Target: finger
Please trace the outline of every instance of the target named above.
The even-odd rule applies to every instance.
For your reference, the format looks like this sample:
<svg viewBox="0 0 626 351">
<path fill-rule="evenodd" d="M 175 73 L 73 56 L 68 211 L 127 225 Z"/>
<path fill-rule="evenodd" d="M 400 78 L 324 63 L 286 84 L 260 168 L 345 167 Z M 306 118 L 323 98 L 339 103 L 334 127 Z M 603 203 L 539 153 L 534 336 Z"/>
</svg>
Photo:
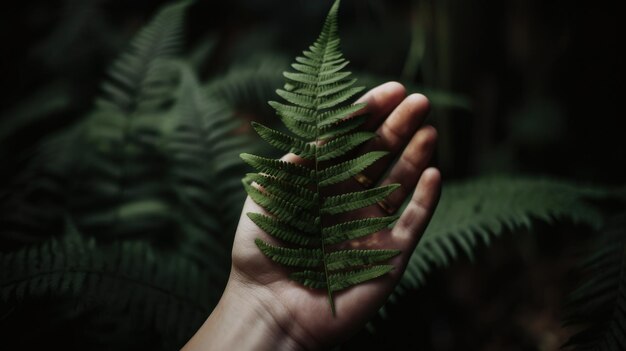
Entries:
<svg viewBox="0 0 626 351">
<path fill-rule="evenodd" d="M 390 233 L 383 231 L 388 240 L 381 243 L 381 247 L 400 250 L 401 254 L 392 259 L 389 263 L 395 267 L 390 273 L 347 289 L 338 293 L 335 298 L 339 319 L 343 311 L 360 311 L 350 318 L 364 317 L 375 312 L 378 306 L 382 305 L 394 288 L 404 272 L 408 261 L 419 239 L 422 235 L 438 201 L 441 179 L 439 171 L 434 168 L 428 168 L 422 173 L 411 201 Z M 370 310 L 362 306 L 376 306 Z"/>
<path fill-rule="evenodd" d="M 411 94 L 399 104 L 384 122 L 377 130 L 378 137 L 365 144 L 363 147 L 358 150 L 358 154 L 364 154 L 371 151 L 386 151 L 390 153 L 361 173 L 374 184 L 378 182 L 396 156 L 407 144 L 412 138 L 416 131 L 423 123 L 429 110 L 430 106 L 428 99 L 424 95 L 418 94 Z M 352 191 L 358 190 L 363 186 L 357 182 L 353 181 L 349 185 Z"/>
<path fill-rule="evenodd" d="M 354 319 L 366 319 L 375 313 L 378 307 L 382 305 L 394 288 L 404 272 L 407 263 L 433 212 L 439 197 L 441 179 L 439 171 L 434 168 L 429 168 L 422 173 L 411 201 L 407 207 L 396 225 L 389 235 L 389 242 L 385 242 L 383 247 L 401 250 L 401 254 L 390 261 L 395 267 L 390 273 L 377 278 L 357 285 L 343 291 L 338 292 L 335 299 L 338 318 L 346 318 L 346 311 L 350 311 L 349 318 Z"/>
<path fill-rule="evenodd" d="M 415 132 L 422 124 L 430 108 L 430 104 L 427 98 L 421 94 L 411 94 L 402 101 L 376 131 L 379 137 L 366 144 L 363 148 L 364 152 L 379 150 L 397 152 L 403 148 Z"/>
<path fill-rule="evenodd" d="M 433 213 L 439 198 L 441 181 L 441 177 L 439 171 L 434 168 L 428 168 L 421 175 L 414 193 L 409 203 L 391 232 L 391 238 L 396 247 L 401 250 L 403 254 L 399 257 L 401 266 L 404 267 L 415 247 L 418 241 L 421 237 Z"/>
<path fill-rule="evenodd" d="M 368 119 L 361 128 L 363 130 L 376 130 L 388 115 L 393 111 L 396 106 L 402 102 L 406 95 L 406 90 L 403 85 L 397 82 L 388 82 L 373 88 L 356 101 L 356 103 L 367 103 L 366 107 L 358 114 L 370 114 Z"/>
<path fill-rule="evenodd" d="M 342 222 L 356 218 L 377 217 L 391 215 L 403 204 L 407 196 L 414 192 L 412 200 L 406 208 L 408 209 L 420 197 L 415 197 L 420 186 L 415 187 L 419 179 L 423 184 L 425 176 L 430 178 L 430 174 L 423 175 L 433 152 L 436 139 L 436 130 L 429 126 L 420 129 L 405 150 L 388 177 L 384 180 L 383 185 L 398 183 L 402 185 L 385 199 L 377 204 L 369 206 L 358 211 L 337 217 L 337 222 Z M 374 247 L 388 247 L 397 245 L 395 237 L 384 230 L 383 231 L 344 243 L 338 246 L 340 248 L 363 249 Z M 397 223 L 407 218 L 406 209 Z M 432 168 L 428 172 L 438 173 L 437 169 Z"/>
<path fill-rule="evenodd" d="M 420 176 L 431 160 L 434 151 L 437 138 L 437 132 L 435 128 L 431 126 L 424 126 L 415 134 L 397 161 L 393 166 L 388 176 L 383 181 L 380 185 L 397 184 L 401 186 L 391 194 L 384 202 L 385 206 L 388 206 L 386 214 L 391 214 L 403 204 L 405 200 L 412 192 Z"/>
<path fill-rule="evenodd" d="M 310 164 L 311 162 L 293 153 L 287 153 L 280 158 L 280 160 L 292 163 L 299 164 Z"/>
</svg>

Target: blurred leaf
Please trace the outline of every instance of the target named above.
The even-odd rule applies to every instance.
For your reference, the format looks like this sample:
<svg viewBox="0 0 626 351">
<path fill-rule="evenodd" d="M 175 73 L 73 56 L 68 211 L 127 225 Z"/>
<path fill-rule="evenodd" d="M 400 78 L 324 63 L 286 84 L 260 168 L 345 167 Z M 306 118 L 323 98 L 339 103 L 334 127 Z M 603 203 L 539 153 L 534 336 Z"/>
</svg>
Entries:
<svg viewBox="0 0 626 351">
<path fill-rule="evenodd" d="M 267 55 L 253 56 L 246 60 L 231 66 L 227 72 L 210 80 L 205 86 L 206 92 L 209 96 L 225 102 L 236 111 L 258 114 L 266 117 L 275 115 L 266 103 L 276 97 L 275 87 L 283 85 L 282 72 L 288 68 L 288 60 L 285 56 L 275 54 Z"/>
<path fill-rule="evenodd" d="M 93 334 L 90 339 L 86 334 L 79 336 L 99 349 L 127 349 L 131 332 L 135 338 L 142 337 L 135 333 L 143 333 L 144 342 L 151 343 L 150 338 L 158 337 L 161 342 L 150 347 L 164 350 L 180 348 L 195 332 L 209 313 L 221 294 L 221 279 L 215 284 L 216 277 L 180 256 L 162 254 L 155 251 L 147 244 L 138 242 L 119 242 L 109 246 L 96 244 L 93 240 L 83 240 L 79 235 L 60 240 L 55 239 L 8 254 L 0 254 L 0 311 L 6 311 L 9 305 L 21 309 L 24 305 L 44 303 L 44 310 L 58 303 L 65 307 L 53 316 L 59 324 L 71 319 L 82 320 L 84 333 L 104 315 L 123 325 L 128 329 L 96 329 L 92 331 L 104 335 L 100 340 Z M 46 342 L 36 338 L 45 331 L 34 328 L 26 328 L 22 330 L 13 330 L 12 335 L 4 334 L 3 340 L 5 344 L 35 345 Z M 0 323 L 4 331 L 10 330 L 12 324 L 20 318 L 20 314 L 10 313 L 0 318 Z M 89 313 L 91 309 L 101 309 L 106 306 L 106 312 L 94 315 Z M 79 340 L 73 340 L 64 347 L 73 348 Z M 125 333 L 114 337 L 106 333 Z M 61 329 L 59 333 L 69 334 Z"/>
<path fill-rule="evenodd" d="M 195 72 L 201 72 L 203 68 L 208 62 L 215 51 L 217 43 L 217 39 L 214 35 L 210 35 L 200 41 L 200 43 L 196 45 L 188 56 L 189 63 Z"/>
<path fill-rule="evenodd" d="M 417 288 L 424 284 L 427 275 L 433 268 L 447 266 L 462 253 L 471 258 L 480 241 L 489 246 L 492 237 L 502 235 L 504 232 L 518 228 L 531 228 L 533 221 L 538 220 L 552 223 L 558 220 L 566 220 L 598 228 L 604 220 L 600 209 L 589 200 L 615 198 L 611 191 L 598 187 L 585 186 L 560 180 L 523 178 L 492 177 L 474 179 L 465 182 L 446 184 L 443 189 L 440 201 L 435 213 L 425 233 L 411 257 L 405 273 L 400 284 L 400 290 Z"/>
</svg>

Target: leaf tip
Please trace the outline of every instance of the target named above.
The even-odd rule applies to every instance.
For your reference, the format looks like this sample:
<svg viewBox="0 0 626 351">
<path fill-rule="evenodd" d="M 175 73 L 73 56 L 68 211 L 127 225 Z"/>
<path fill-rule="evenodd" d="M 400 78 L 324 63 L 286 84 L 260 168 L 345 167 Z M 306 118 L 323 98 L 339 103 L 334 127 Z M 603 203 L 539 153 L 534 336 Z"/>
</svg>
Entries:
<svg viewBox="0 0 626 351">
<path fill-rule="evenodd" d="M 265 253 L 268 245 L 261 239 L 260 238 L 256 238 L 255 241 L 255 243 L 260 250 Z"/>
<path fill-rule="evenodd" d="M 252 155 L 248 153 L 240 153 L 240 155 L 239 155 L 242 160 L 246 161 L 250 160 Z"/>
</svg>

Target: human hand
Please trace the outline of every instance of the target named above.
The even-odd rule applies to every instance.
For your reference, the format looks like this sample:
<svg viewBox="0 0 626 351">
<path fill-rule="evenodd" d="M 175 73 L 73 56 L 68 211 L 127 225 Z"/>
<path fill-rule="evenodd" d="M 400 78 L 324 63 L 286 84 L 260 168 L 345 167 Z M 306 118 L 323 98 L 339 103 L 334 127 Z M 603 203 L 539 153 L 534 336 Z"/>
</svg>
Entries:
<svg viewBox="0 0 626 351">
<path fill-rule="evenodd" d="M 389 209 L 397 209 L 415 189 L 410 202 L 393 228 L 383 230 L 351 244 L 361 248 L 378 249 L 396 249 L 402 252 L 390 261 L 396 269 L 383 276 L 335 293 L 336 317 L 331 314 L 326 291 L 310 289 L 288 279 L 289 270 L 264 256 L 254 242 L 258 237 L 269 243 L 277 242 L 253 223 L 245 214 L 249 212 L 266 213 L 264 209 L 247 197 L 234 241 L 231 272 L 227 286 L 218 305 L 201 328 L 184 348 L 190 350 L 235 350 L 318 349 L 331 346 L 346 339 L 360 329 L 384 303 L 402 276 L 408 261 L 436 206 L 440 187 L 440 175 L 437 169 L 427 167 L 434 149 L 436 134 L 434 127 L 422 125 L 430 105 L 423 95 L 413 94 L 405 98 L 405 89 L 400 84 L 391 82 L 372 89 L 361 98 L 359 102 L 368 102 L 364 112 L 370 115 L 363 129 L 375 131 L 379 136 L 358 149 L 359 154 L 376 150 L 390 151 L 390 154 L 364 171 L 364 175 L 375 183 L 385 184 L 398 183 L 402 186 L 388 197 L 386 210 L 379 206 L 371 206 L 355 212 L 359 218 L 389 215 Z M 342 192 L 362 190 L 363 185 L 353 180 L 340 184 Z M 292 162 L 304 162 L 290 153 L 283 158 Z M 392 162 L 399 153 L 397 163 Z"/>
</svg>

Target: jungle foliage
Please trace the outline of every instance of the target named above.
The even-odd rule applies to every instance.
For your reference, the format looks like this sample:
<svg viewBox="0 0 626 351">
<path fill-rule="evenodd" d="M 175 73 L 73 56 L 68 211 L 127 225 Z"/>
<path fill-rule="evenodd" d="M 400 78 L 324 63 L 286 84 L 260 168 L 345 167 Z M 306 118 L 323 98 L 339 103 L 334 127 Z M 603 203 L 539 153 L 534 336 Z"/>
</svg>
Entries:
<svg viewBox="0 0 626 351">
<path fill-rule="evenodd" d="M 362 108 L 358 105 L 337 106 L 362 91 L 343 69 L 348 64 L 338 50 L 336 5 L 316 43 L 291 66 L 298 72 L 284 74 L 289 83 L 277 93 L 289 103 L 270 103 L 293 136 L 274 123 L 275 115 L 265 102 L 275 99 L 274 88 L 280 85 L 287 61 L 279 54 L 255 56 L 252 60 L 235 60 L 225 69 L 216 72 L 205 68 L 222 49 L 205 40 L 190 51 L 186 43 L 185 18 L 194 2 L 183 1 L 164 5 L 112 63 L 91 106 L 74 99 L 63 81 L 44 88 L 0 118 L 0 155 L 3 159 L 0 193 L 0 330 L 7 347 L 34 348 L 44 342 L 65 349 L 177 349 L 189 339 L 216 305 L 227 280 L 232 239 L 246 193 L 240 180 L 248 168 L 239 155 L 262 173 L 274 176 L 249 175 L 244 182 L 274 187 L 279 195 L 288 193 L 290 202 L 312 211 L 310 221 L 315 222 L 321 212 L 348 211 L 383 199 L 394 187 L 325 199 L 321 207 L 315 194 L 297 185 L 311 180 L 308 173 L 287 167 L 285 178 L 280 177 L 286 166 L 272 159 L 252 156 L 250 152 L 270 152 L 249 130 L 249 119 L 260 136 L 279 150 L 295 152 L 306 158 L 336 158 L 374 135 L 349 132 L 360 120 L 338 121 Z M 481 175 L 445 183 L 437 212 L 409 262 L 409 266 L 389 304 L 401 304 L 426 285 L 429 277 L 491 245 L 499 236 L 521 232 L 533 235 L 536 224 L 556 227 L 566 222 L 594 235 L 582 267 L 589 279 L 571 294 L 567 323 L 589 326 L 567 344 L 582 350 L 620 350 L 624 348 L 625 284 L 624 217 L 615 216 L 626 200 L 625 189 L 541 176 Z M 249 214 L 261 228 L 292 244 L 316 247 L 314 267 L 328 264 L 329 253 L 320 252 L 318 236 L 296 237 L 283 224 L 302 229 L 307 223 L 296 223 L 290 205 L 247 186 L 248 193 L 279 219 Z M 389 267 L 370 263 L 384 261 L 396 252 L 342 253 L 337 268 L 361 267 L 356 277 L 311 276 L 306 269 L 295 278 L 330 292 L 385 273 Z M 430 93 L 436 109 L 468 109 L 468 97 L 408 81 L 406 86 Z M 321 186 L 352 175 L 383 155 L 375 154 L 341 164 L 316 182 Z M 300 255 L 258 241 L 261 250 L 280 263 L 304 267 Z M 48 40 L 59 49 L 58 39 L 78 36 L 71 23 L 59 28 Z M 385 76 L 356 71 L 355 75 L 372 84 L 386 80 Z M 82 57 L 54 57 L 49 63 L 56 68 Z M 435 113 L 433 124 L 449 126 L 451 121 L 443 113 Z M 335 138 L 320 148 L 307 142 L 321 140 L 320 134 Z M 379 322 L 400 323 L 382 309 Z M 325 110 L 314 126 L 312 110 Z M 86 21 L 95 33 L 105 24 Z M 404 68 L 407 77 L 419 69 L 409 66 Z M 362 266 L 379 267 L 364 275 Z M 392 217 L 378 220 L 385 226 L 392 222 Z M 321 88 L 310 77 L 323 78 Z M 411 49 L 414 56 L 421 52 L 417 46 Z M 347 196 L 357 205 L 345 205 Z M 36 52 L 51 52 L 48 45 Z M 333 228 L 319 228 L 332 235 Z M 89 15 L 99 12 L 95 4 Z"/>
</svg>

